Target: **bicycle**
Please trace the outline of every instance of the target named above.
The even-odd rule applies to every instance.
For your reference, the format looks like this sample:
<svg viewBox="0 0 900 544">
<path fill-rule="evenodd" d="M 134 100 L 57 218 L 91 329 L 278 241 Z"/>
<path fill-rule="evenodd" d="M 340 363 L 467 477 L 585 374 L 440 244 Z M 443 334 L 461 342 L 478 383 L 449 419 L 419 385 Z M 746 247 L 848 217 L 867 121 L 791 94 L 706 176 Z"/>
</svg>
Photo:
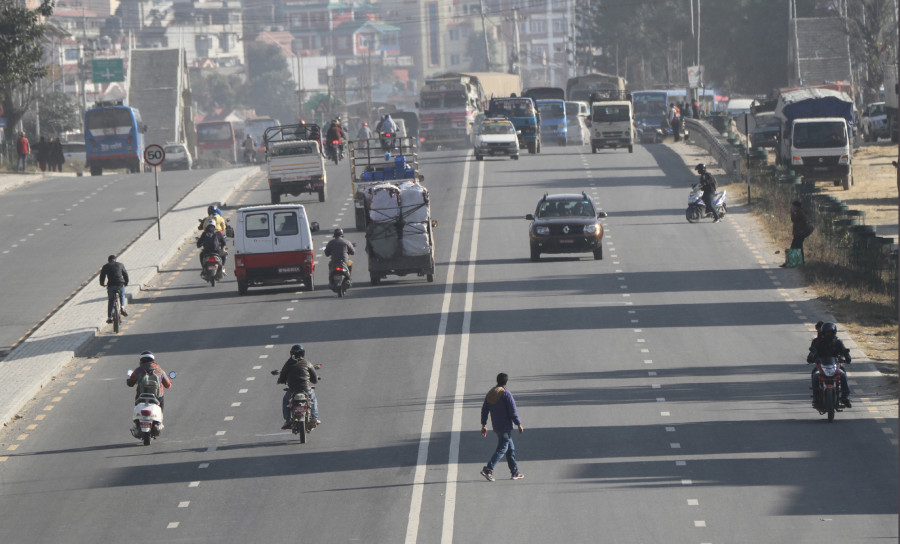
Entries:
<svg viewBox="0 0 900 544">
<path fill-rule="evenodd" d="M 118 292 L 108 289 L 108 297 L 111 297 L 113 302 L 113 317 L 112 317 L 114 333 L 118 334 L 119 332 L 121 320 L 121 300 Z"/>
</svg>

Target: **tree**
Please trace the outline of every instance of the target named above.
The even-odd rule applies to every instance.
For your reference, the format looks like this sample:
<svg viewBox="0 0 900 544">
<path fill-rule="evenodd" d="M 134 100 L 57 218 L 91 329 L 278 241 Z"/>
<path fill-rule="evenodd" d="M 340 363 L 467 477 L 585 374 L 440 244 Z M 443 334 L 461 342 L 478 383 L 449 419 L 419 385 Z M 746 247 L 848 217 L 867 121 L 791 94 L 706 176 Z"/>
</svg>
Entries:
<svg viewBox="0 0 900 544">
<path fill-rule="evenodd" d="M 275 45 L 259 42 L 252 42 L 247 45 L 246 55 L 248 79 L 243 88 L 242 102 L 247 108 L 254 109 L 258 115 L 276 118 L 284 122 L 291 122 L 297 117 L 298 105 L 295 86 L 282 49 Z"/>
<path fill-rule="evenodd" d="M 861 0 L 848 6 L 848 17 L 847 21 L 853 65 L 858 67 L 857 72 L 859 79 L 857 86 L 865 103 L 877 101 L 879 89 L 883 82 L 884 63 L 896 59 L 896 44 L 894 40 L 896 28 L 892 12 L 894 7 L 893 0 Z"/>
<path fill-rule="evenodd" d="M 7 124 L 11 132 L 33 102 L 35 85 L 47 72 L 42 60 L 43 54 L 42 44 L 45 28 L 40 17 L 49 17 L 53 11 L 53 0 L 41 0 L 40 6 L 33 11 L 19 5 L 13 0 L 0 0 L 0 98 Z"/>
<path fill-rule="evenodd" d="M 205 69 L 198 72 L 192 72 L 191 83 L 192 93 L 196 100 L 200 112 L 208 113 L 218 108 L 226 110 L 234 109 L 241 105 L 242 91 L 242 84 L 241 77 L 235 74 L 229 75 L 214 69 Z"/>
<path fill-rule="evenodd" d="M 67 132 L 81 129 L 80 103 L 76 100 L 62 92 L 52 91 L 43 95 L 39 100 L 40 128 L 40 134 L 36 134 L 34 115 L 29 115 L 35 111 L 25 115 L 23 121 L 27 133 L 38 136 L 55 137 Z"/>
</svg>

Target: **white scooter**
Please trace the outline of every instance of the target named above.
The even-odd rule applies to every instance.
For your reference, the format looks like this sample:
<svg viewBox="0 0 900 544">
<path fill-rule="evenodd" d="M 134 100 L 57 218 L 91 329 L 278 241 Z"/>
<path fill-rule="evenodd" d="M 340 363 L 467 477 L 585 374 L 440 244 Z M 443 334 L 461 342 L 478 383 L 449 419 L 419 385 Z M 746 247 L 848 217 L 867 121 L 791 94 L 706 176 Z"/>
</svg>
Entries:
<svg viewBox="0 0 900 544">
<path fill-rule="evenodd" d="M 134 425 L 130 429 L 132 435 L 136 438 L 142 440 L 145 446 L 150 445 L 151 438 L 156 439 L 164 427 L 163 420 L 163 414 L 157 396 L 151 393 L 142 393 L 135 402 L 134 411 L 132 419 Z M 174 379 L 177 374 L 173 371 L 169 373 L 170 379 Z M 134 371 L 129 370 L 127 374 L 130 377 Z"/>
</svg>

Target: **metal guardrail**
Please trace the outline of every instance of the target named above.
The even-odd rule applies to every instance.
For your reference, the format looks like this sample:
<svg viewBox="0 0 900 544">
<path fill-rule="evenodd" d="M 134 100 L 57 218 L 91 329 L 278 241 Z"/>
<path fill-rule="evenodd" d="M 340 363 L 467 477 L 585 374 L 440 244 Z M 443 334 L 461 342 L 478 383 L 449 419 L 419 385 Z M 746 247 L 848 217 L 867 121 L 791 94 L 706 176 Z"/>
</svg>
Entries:
<svg viewBox="0 0 900 544">
<path fill-rule="evenodd" d="M 703 148 L 713 156 L 721 168 L 727 172 L 732 181 L 740 181 L 741 167 L 740 155 L 708 122 L 701 120 L 688 118 L 683 120 L 688 133 L 689 141 Z"/>
</svg>

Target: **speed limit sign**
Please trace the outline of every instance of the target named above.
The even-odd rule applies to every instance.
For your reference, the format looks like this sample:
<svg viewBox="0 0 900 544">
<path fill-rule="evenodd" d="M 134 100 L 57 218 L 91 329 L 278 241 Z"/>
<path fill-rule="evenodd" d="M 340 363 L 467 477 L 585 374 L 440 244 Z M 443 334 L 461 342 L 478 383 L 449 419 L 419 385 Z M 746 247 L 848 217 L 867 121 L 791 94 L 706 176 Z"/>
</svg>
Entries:
<svg viewBox="0 0 900 544">
<path fill-rule="evenodd" d="M 158 166 L 164 162 L 165 156 L 165 152 L 162 146 L 155 144 L 151 144 L 145 148 L 144 154 L 145 162 L 153 166 Z"/>
</svg>

